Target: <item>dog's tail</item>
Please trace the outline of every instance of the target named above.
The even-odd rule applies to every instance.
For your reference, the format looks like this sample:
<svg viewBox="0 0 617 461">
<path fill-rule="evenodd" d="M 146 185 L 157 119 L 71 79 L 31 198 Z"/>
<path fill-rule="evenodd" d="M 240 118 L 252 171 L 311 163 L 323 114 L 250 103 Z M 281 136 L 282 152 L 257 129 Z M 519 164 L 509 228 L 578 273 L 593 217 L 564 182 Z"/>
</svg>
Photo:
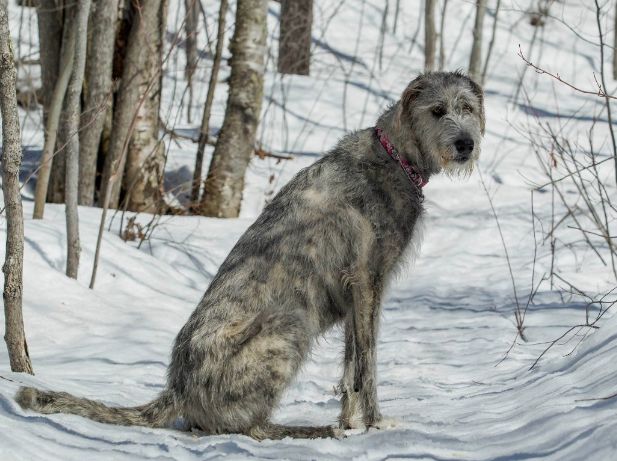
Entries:
<svg viewBox="0 0 617 461">
<path fill-rule="evenodd" d="M 30 387 L 21 387 L 15 398 L 19 405 L 24 409 L 31 409 L 44 414 L 61 413 L 74 414 L 104 423 L 128 426 L 167 427 L 178 415 L 172 394 L 168 390 L 161 393 L 158 398 L 147 404 L 135 407 L 109 407 L 99 402 L 74 396 L 64 392 L 43 391 Z"/>
</svg>

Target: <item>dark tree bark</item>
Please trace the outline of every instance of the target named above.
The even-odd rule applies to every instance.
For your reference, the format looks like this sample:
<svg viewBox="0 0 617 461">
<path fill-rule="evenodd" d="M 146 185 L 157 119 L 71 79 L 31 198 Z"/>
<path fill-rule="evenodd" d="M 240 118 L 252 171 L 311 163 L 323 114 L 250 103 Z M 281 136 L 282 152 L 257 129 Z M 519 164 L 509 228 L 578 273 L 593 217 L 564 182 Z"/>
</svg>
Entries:
<svg viewBox="0 0 617 461">
<path fill-rule="evenodd" d="M 196 158 L 191 194 L 191 207 L 197 207 L 199 200 L 199 195 L 202 179 L 203 158 L 206 144 L 207 144 L 209 135 L 209 125 L 211 110 L 219 72 L 223 49 L 226 23 L 226 15 L 228 7 L 228 0 L 221 0 L 218 18 L 217 41 L 213 64 L 205 103 L 203 113 Z"/>
<path fill-rule="evenodd" d="M 115 34 L 118 10 L 118 0 L 93 0 L 89 23 L 88 46 L 83 91 L 83 109 L 79 139 L 80 148 L 79 157 L 79 204 L 90 206 L 94 204 L 97 167 L 97 158 L 106 116 L 112 104 L 112 71 L 114 51 Z"/>
<path fill-rule="evenodd" d="M 44 115 L 45 123 L 45 138 L 39 173 L 36 186 L 33 219 L 42 219 L 46 200 L 49 200 L 50 190 L 49 186 L 52 169 L 52 165 L 60 164 L 56 148 L 60 145 L 57 141 L 60 128 L 62 113 L 66 91 L 68 86 L 72 68 L 75 45 L 75 28 L 63 28 L 62 35 L 62 42 L 58 63 L 53 63 L 59 65 L 58 69 L 59 73 L 55 76 L 51 93 L 51 98 L 47 99 L 49 95 L 45 95 L 47 102 L 47 111 Z M 43 48 L 41 48 L 41 56 L 43 56 Z"/>
<path fill-rule="evenodd" d="M 617 81 L 617 4 L 616 2 L 615 7 L 614 23 L 613 42 L 613 79 Z"/>
<path fill-rule="evenodd" d="M 129 208 L 141 211 L 151 210 L 160 203 L 160 188 L 158 183 L 161 179 L 164 158 L 162 146 L 158 139 L 158 113 L 160 93 L 160 82 L 162 39 L 162 26 L 167 2 L 163 0 L 140 0 L 134 5 L 138 11 L 134 14 L 123 65 L 121 82 L 116 101 L 109 151 L 105 159 L 101 191 L 110 191 L 108 205 L 112 208 L 118 208 L 123 174 L 129 157 L 127 172 L 124 182 L 129 199 Z"/>
<path fill-rule="evenodd" d="M 188 90 L 187 117 L 188 123 L 191 123 L 191 117 L 193 94 L 193 76 L 198 62 L 197 45 L 197 30 L 199 7 L 198 2 L 201 0 L 185 0 L 185 10 L 186 14 L 185 21 L 185 30 L 186 34 L 185 47 L 186 56 L 185 77 L 187 82 Z"/>
<path fill-rule="evenodd" d="M 436 43 L 435 13 L 435 0 L 425 0 L 425 70 L 428 71 L 434 70 L 435 65 Z"/>
<path fill-rule="evenodd" d="M 310 69 L 310 58 L 311 36 L 313 13 L 313 0 L 281 0 L 280 27 L 279 51 L 278 56 L 278 71 L 283 74 L 309 75 Z"/>
<path fill-rule="evenodd" d="M 46 125 L 48 113 L 51 109 L 52 97 L 60 69 L 60 57 L 63 38 L 63 29 L 65 11 L 72 3 L 67 0 L 39 0 L 39 6 L 37 10 L 39 37 L 44 121 Z M 48 201 L 56 203 L 63 203 L 64 175 L 65 168 L 64 159 L 64 151 L 59 149 L 67 142 L 63 124 L 60 120 L 55 133 L 56 141 L 52 147 L 53 157 L 53 163 L 49 163 L 50 172 L 47 178 L 48 184 L 45 184 L 45 193 Z M 47 131 L 45 137 L 50 136 Z"/>
<path fill-rule="evenodd" d="M 3 294 L 5 317 L 5 340 L 7 345 L 11 371 L 34 374 L 25 337 L 22 308 L 24 232 L 23 215 L 19 179 L 19 173 L 22 157 L 20 127 L 17 108 L 16 91 L 16 72 L 8 23 L 7 0 L 0 0 L 0 110 L 2 117 L 2 168 L 3 180 L 2 185 L 7 225 L 6 258 L 3 266 L 4 278 L 4 289 Z"/>
<path fill-rule="evenodd" d="M 59 124 L 57 130 L 56 144 L 53 159 L 51 166 L 51 171 L 47 193 L 47 201 L 50 203 L 65 203 L 65 182 L 66 160 L 66 147 L 69 140 L 68 131 L 68 121 L 66 117 L 66 105 L 63 103 L 60 114 Z"/>
<path fill-rule="evenodd" d="M 260 116 L 263 93 L 263 80 L 267 31 L 266 26 L 267 0 L 238 0 L 236 11 L 236 22 L 234 34 L 231 44 L 231 72 L 227 104 L 224 121 L 216 145 L 205 186 L 205 191 L 202 210 L 205 215 L 221 217 L 237 217 L 240 210 L 245 172 L 254 151 L 256 131 Z"/>
</svg>

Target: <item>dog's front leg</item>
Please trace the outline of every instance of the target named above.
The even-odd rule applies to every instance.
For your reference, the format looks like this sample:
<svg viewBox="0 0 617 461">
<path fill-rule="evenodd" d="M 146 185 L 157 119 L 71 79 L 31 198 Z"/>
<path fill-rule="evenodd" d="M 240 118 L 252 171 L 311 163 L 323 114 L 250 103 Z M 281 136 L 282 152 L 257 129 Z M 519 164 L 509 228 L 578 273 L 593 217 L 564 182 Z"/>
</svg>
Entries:
<svg viewBox="0 0 617 461">
<path fill-rule="evenodd" d="M 378 288 L 379 284 L 374 282 L 366 272 L 365 274 L 359 274 L 357 283 L 352 286 L 353 302 L 352 317 L 355 348 L 354 361 L 354 391 L 358 396 L 364 415 L 364 422 L 367 428 L 378 425 L 382 418 L 378 405 L 376 386 L 376 347 L 381 293 Z"/>
<path fill-rule="evenodd" d="M 353 317 L 353 313 L 349 312 L 346 317 L 344 330 L 345 338 L 344 369 L 343 375 L 340 384 L 340 391 L 342 395 L 341 402 L 341 413 L 339 419 L 339 426 L 343 429 L 355 429 L 363 426 L 362 410 L 360 408 L 359 395 L 354 389 L 355 351 L 355 341 Z"/>
</svg>

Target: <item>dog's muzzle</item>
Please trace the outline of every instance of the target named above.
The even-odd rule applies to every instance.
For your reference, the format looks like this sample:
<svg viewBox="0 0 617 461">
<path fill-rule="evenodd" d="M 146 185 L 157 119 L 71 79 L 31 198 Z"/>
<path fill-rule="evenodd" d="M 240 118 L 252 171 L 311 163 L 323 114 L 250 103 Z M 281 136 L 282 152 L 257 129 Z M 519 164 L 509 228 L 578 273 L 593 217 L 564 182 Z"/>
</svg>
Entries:
<svg viewBox="0 0 617 461">
<path fill-rule="evenodd" d="M 471 157 L 474 147 L 474 140 L 468 137 L 466 138 L 461 138 L 457 139 L 454 143 L 456 150 L 456 155 L 454 161 L 461 163 L 468 161 Z"/>
</svg>

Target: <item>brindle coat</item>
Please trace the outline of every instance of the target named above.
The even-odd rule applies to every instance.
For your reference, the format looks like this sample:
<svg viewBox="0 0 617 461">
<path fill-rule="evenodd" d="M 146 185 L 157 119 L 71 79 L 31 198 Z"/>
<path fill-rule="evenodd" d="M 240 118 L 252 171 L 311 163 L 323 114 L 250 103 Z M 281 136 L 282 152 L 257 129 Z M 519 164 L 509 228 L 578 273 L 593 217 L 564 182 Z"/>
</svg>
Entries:
<svg viewBox="0 0 617 461">
<path fill-rule="evenodd" d="M 345 135 L 333 150 L 311 166 L 303 170 L 281 190 L 230 252 L 202 299 L 176 338 L 168 371 L 167 389 L 151 403 L 134 408 L 111 408 L 97 402 L 62 393 L 21 388 L 16 398 L 22 407 L 45 413 L 63 412 L 81 415 L 104 423 L 165 427 L 180 416 L 190 428 L 197 428 L 208 434 L 241 433 L 258 438 L 339 436 L 339 430 L 328 426 L 294 427 L 271 424 L 270 415 L 310 351 L 313 340 L 337 323 L 345 322 L 344 375 L 339 386 L 342 394 L 341 430 L 361 424 L 379 427 L 382 417 L 378 408 L 375 364 L 380 305 L 387 283 L 412 241 L 416 225 L 422 214 L 422 192 L 410 183 L 402 168 L 387 155 L 372 127 Z M 421 74 L 404 90 L 401 100 L 385 111 L 377 123 L 401 154 L 427 178 L 441 171 L 469 171 L 479 154 L 484 127 L 483 95 L 481 88 L 462 73 L 433 73 Z"/>
</svg>

